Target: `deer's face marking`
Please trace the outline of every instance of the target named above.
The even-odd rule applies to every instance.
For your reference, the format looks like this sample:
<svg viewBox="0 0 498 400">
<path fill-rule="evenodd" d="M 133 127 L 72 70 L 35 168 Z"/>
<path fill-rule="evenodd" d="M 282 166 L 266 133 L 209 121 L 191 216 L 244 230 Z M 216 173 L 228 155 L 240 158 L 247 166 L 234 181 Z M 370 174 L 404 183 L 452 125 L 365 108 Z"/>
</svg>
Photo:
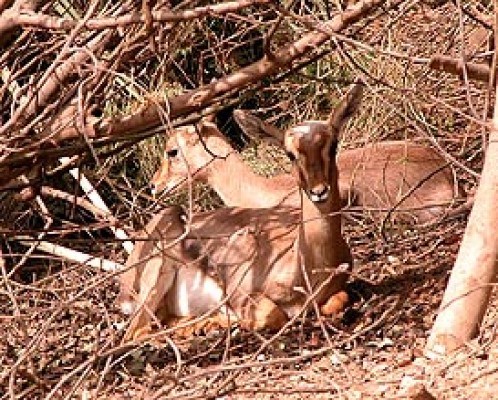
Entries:
<svg viewBox="0 0 498 400">
<path fill-rule="evenodd" d="M 329 198 L 330 190 L 329 178 L 331 162 L 335 166 L 335 154 L 337 146 L 337 140 L 326 123 L 311 121 L 297 125 L 290 129 L 285 133 L 284 142 L 285 149 L 294 164 L 294 167 L 299 175 L 302 188 L 313 202 L 319 203 L 324 202 Z"/>
</svg>

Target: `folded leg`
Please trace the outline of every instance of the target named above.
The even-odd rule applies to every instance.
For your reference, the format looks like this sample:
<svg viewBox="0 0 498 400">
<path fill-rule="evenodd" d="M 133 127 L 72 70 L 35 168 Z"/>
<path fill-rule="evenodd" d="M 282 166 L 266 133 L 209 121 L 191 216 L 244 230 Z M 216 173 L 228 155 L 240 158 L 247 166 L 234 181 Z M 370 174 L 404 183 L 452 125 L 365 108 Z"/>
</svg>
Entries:
<svg viewBox="0 0 498 400">
<path fill-rule="evenodd" d="M 134 340 L 148 333 L 156 312 L 163 301 L 166 294 L 171 288 L 174 283 L 176 272 L 175 266 L 167 262 L 165 263 L 161 255 L 156 255 L 148 261 L 147 261 L 140 276 L 138 298 L 139 305 L 123 338 L 123 342 Z"/>
</svg>

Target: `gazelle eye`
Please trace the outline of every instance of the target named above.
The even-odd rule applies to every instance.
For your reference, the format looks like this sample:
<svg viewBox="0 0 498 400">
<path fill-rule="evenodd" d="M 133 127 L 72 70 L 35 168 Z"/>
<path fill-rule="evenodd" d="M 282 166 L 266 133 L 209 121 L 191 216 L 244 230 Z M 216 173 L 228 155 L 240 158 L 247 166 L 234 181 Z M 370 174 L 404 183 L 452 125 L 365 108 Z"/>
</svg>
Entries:
<svg viewBox="0 0 498 400">
<path fill-rule="evenodd" d="M 173 158 L 177 156 L 178 154 L 178 149 L 173 149 L 166 151 L 166 156 L 169 158 Z"/>
<path fill-rule="evenodd" d="M 292 162 L 296 160 L 296 156 L 291 152 L 286 152 L 286 154 L 290 161 L 292 161 Z"/>
</svg>

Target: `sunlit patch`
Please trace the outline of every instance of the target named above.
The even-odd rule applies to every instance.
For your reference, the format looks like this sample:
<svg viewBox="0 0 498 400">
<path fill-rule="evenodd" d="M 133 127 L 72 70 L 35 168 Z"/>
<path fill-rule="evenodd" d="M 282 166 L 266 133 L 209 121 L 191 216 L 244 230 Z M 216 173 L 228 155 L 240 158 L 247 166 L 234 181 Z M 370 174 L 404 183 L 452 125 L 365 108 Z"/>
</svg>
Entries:
<svg viewBox="0 0 498 400">
<path fill-rule="evenodd" d="M 311 126 L 306 124 L 307 125 L 299 125 L 292 128 L 293 133 L 301 135 L 307 135 L 312 131 L 312 127 Z"/>
<path fill-rule="evenodd" d="M 174 297 L 177 299 L 172 307 L 175 315 L 182 316 L 187 316 L 200 315 L 218 308 L 222 301 L 224 294 L 223 289 L 210 277 L 206 275 L 204 271 L 200 270 L 187 271 L 179 269 L 176 279 L 176 283 L 173 289 L 175 292 Z"/>
<path fill-rule="evenodd" d="M 189 294 L 190 292 L 189 288 L 186 281 L 181 281 L 179 282 L 178 283 L 178 298 L 177 305 L 179 313 L 179 315 L 183 316 L 187 316 L 191 314 L 190 305 L 190 300 L 189 302 L 190 296 Z"/>
<path fill-rule="evenodd" d="M 135 310 L 135 306 L 134 302 L 130 301 L 125 301 L 120 304 L 120 306 L 121 310 L 124 315 L 131 315 Z"/>
<path fill-rule="evenodd" d="M 292 132 L 301 136 L 308 136 L 316 132 L 323 132 L 323 131 L 328 129 L 328 124 L 322 121 L 308 121 L 303 123 L 302 123 L 292 128 Z"/>
</svg>

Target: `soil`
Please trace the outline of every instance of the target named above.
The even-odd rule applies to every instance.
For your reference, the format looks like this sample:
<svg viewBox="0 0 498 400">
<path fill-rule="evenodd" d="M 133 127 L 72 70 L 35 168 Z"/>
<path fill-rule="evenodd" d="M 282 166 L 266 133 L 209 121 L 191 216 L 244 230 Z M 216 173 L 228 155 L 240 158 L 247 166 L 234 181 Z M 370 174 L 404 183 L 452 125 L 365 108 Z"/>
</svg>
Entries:
<svg viewBox="0 0 498 400">
<path fill-rule="evenodd" d="M 238 328 L 200 332 L 188 338 L 157 331 L 154 340 L 125 346 L 119 344 L 126 320 L 113 303 L 118 289 L 113 277 L 104 272 L 67 266 L 32 284 L 13 283 L 2 284 L 0 308 L 2 313 L 1 328 L 4 333 L 0 337 L 0 391 L 6 399 L 10 393 L 22 398 L 77 398 L 128 399 L 143 398 L 294 399 L 309 398 L 376 399 L 380 398 L 441 399 L 491 399 L 498 389 L 498 348 L 496 338 L 496 296 L 492 300 L 478 338 L 456 354 L 444 359 L 429 359 L 424 356 L 424 345 L 435 317 L 458 248 L 466 217 L 426 227 L 387 229 L 384 238 L 379 232 L 379 225 L 347 224 L 346 233 L 354 252 L 355 268 L 349 284 L 351 302 L 342 314 L 328 319 L 308 313 L 279 334 L 268 332 L 259 334 L 243 331 Z"/>
</svg>

